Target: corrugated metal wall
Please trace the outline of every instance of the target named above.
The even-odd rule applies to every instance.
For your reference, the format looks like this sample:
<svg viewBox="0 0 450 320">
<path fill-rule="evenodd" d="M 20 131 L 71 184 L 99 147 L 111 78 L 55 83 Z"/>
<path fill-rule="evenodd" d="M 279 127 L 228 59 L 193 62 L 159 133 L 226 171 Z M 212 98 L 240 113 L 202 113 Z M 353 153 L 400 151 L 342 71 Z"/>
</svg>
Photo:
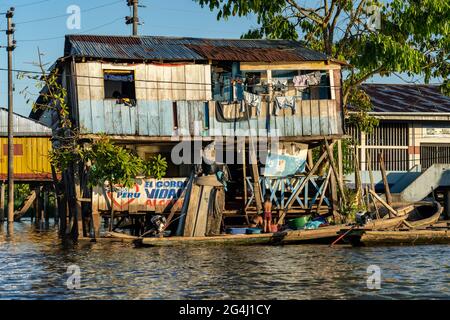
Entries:
<svg viewBox="0 0 450 320">
<path fill-rule="evenodd" d="M 51 177 L 51 168 L 48 156 L 49 150 L 51 150 L 51 143 L 49 138 L 43 137 L 27 137 L 25 138 L 14 138 L 15 151 L 14 162 L 14 173 L 15 179 L 22 180 L 43 178 L 47 179 Z M 0 138 L 0 175 L 4 180 L 7 173 L 7 138 Z"/>
</svg>

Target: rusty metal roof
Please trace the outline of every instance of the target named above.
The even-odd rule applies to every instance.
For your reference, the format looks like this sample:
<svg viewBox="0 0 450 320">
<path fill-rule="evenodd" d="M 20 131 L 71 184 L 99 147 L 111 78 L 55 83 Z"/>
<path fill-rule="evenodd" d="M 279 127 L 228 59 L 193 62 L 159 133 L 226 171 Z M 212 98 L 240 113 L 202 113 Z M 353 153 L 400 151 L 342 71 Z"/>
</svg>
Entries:
<svg viewBox="0 0 450 320">
<path fill-rule="evenodd" d="M 145 36 L 134 37 L 128 36 L 70 35 L 66 35 L 65 56 L 82 57 L 104 59 L 133 60 L 166 60 L 170 61 L 195 60 L 235 61 L 250 62 L 305 61 L 327 61 L 327 55 L 311 50 L 302 46 L 301 42 L 286 40 L 261 40 L 227 39 L 179 38 L 175 37 Z"/>
<path fill-rule="evenodd" d="M 443 113 L 450 113 L 450 98 L 440 92 L 439 86 L 435 85 L 397 84 L 363 84 L 361 87 L 370 97 L 374 107 L 373 112 L 384 113 Z"/>
</svg>

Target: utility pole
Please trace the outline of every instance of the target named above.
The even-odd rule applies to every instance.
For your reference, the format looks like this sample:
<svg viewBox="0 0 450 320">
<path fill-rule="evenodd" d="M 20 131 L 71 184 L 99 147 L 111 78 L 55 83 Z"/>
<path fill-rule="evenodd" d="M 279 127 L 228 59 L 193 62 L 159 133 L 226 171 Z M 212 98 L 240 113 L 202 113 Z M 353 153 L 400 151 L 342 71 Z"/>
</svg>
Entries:
<svg viewBox="0 0 450 320">
<path fill-rule="evenodd" d="M 6 32 L 8 40 L 8 44 L 6 48 L 8 55 L 8 206 L 8 223 L 14 223 L 14 182 L 13 178 L 14 170 L 13 162 L 14 158 L 13 127 L 13 95 L 12 58 L 12 54 L 16 46 L 16 43 L 13 39 L 15 25 L 11 22 L 14 15 L 14 8 L 12 7 L 6 12 L 7 24 L 7 30 Z"/>
<path fill-rule="evenodd" d="M 138 35 L 138 31 L 139 19 L 138 14 L 139 0 L 127 0 L 127 4 L 130 8 L 131 6 L 133 11 L 133 16 L 131 17 L 128 16 L 124 19 L 126 19 L 126 23 L 127 25 L 132 24 L 133 26 L 133 33 L 132 31 L 133 36 L 137 36 Z"/>
</svg>

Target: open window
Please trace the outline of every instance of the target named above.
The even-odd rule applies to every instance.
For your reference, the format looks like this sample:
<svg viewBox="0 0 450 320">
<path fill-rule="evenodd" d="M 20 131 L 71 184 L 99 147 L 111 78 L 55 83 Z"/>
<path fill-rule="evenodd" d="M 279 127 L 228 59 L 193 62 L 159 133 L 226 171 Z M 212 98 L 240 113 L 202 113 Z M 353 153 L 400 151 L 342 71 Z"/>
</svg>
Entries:
<svg viewBox="0 0 450 320">
<path fill-rule="evenodd" d="M 134 71 L 124 70 L 104 70 L 104 87 L 105 99 L 114 99 L 120 104 L 135 105 L 136 96 Z"/>
</svg>

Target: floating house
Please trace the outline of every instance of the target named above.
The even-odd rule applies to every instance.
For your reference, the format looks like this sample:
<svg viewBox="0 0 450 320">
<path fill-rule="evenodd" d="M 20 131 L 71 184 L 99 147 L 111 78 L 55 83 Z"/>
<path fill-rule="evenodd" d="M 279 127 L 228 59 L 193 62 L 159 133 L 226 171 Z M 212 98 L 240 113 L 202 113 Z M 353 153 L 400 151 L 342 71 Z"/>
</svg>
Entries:
<svg viewBox="0 0 450 320">
<path fill-rule="evenodd" d="M 309 177 L 312 184 L 301 182 L 313 166 L 312 157 L 306 162 L 308 149 L 323 144 L 326 139 L 330 144 L 344 136 L 341 84 L 341 62 L 330 59 L 324 54 L 305 48 L 300 42 L 281 40 L 242 40 L 185 38 L 150 36 L 122 36 L 68 35 L 65 40 L 64 57 L 58 60 L 54 66 L 60 71 L 60 80 L 68 92 L 71 119 L 80 132 L 83 139 L 90 140 L 104 134 L 135 152 L 145 160 L 159 153 L 169 161 L 168 175 L 161 181 L 141 179 L 134 189 L 121 193 L 113 203 L 115 210 L 132 214 L 155 212 L 167 213 L 169 203 L 176 197 L 192 170 L 192 164 L 201 164 L 208 146 L 213 143 L 215 161 L 227 164 L 230 174 L 226 195 L 225 212 L 237 214 L 243 210 L 252 211 L 256 200 L 254 195 L 255 177 L 260 180 L 262 197 L 268 192 L 277 210 L 310 210 L 320 202 L 331 206 L 329 198 L 324 196 L 324 179 Z M 107 213 L 111 205 L 104 193 L 93 191 L 91 211 Z M 46 110 L 31 115 L 53 128 L 57 127 L 54 111 Z M 274 140 L 277 144 L 276 153 L 287 158 L 265 163 Z M 194 148 L 192 159 L 180 150 L 182 141 Z M 257 171 L 250 165 L 252 145 L 257 149 Z M 174 187 L 176 191 L 154 191 L 154 188 Z M 305 191 L 302 195 L 293 191 L 300 186 Z M 301 159 L 290 169 L 291 159 Z M 199 142 L 200 150 L 195 149 L 195 142 Z M 177 155 L 185 155 L 179 160 Z"/>
</svg>

